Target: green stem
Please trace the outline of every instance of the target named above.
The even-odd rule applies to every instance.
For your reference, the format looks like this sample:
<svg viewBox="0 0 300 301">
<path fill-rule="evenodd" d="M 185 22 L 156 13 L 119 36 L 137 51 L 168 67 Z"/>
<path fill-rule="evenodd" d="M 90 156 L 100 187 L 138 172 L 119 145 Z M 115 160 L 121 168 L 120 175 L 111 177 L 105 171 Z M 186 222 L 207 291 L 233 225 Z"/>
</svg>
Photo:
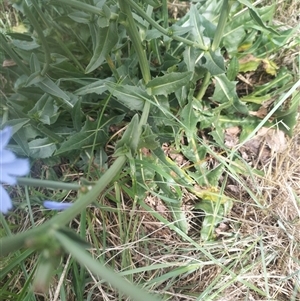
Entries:
<svg viewBox="0 0 300 301">
<path fill-rule="evenodd" d="M 184 38 L 177 36 L 173 35 L 172 30 L 173 29 L 166 29 L 161 26 L 156 22 L 141 9 L 138 4 L 131 0 L 126 0 L 129 4 L 131 6 L 137 11 L 140 16 L 150 23 L 150 24 L 164 35 L 165 35 L 173 39 L 183 43 L 187 45 L 195 47 L 203 50 L 207 50 L 208 48 L 207 46 L 199 44 Z M 119 1 L 119 3 L 121 2 L 123 1 Z"/>
<path fill-rule="evenodd" d="M 203 100 L 202 99 L 205 93 L 210 82 L 210 79 L 211 75 L 209 71 L 206 71 L 206 73 L 203 80 L 202 84 L 198 93 L 196 97 L 198 101 L 199 100 Z"/>
<path fill-rule="evenodd" d="M 126 17 L 125 21 L 123 23 L 131 40 L 139 59 L 139 63 L 145 84 L 147 84 L 151 79 L 151 75 L 149 65 L 144 47 L 143 46 L 134 20 L 132 14 L 130 7 L 126 2 L 131 2 L 127 0 L 126 1 L 120 0 L 119 4 L 121 11 Z M 145 102 L 142 115 L 137 129 L 137 135 L 134 136 L 131 144 L 133 149 L 137 149 L 138 144 L 143 128 L 142 128 L 147 122 L 151 106 L 149 102 Z"/>
<path fill-rule="evenodd" d="M 130 7 L 126 2 L 131 2 L 129 1 L 119 0 L 119 4 L 121 11 L 125 16 L 125 21 L 122 22 L 122 23 L 126 29 L 134 47 L 138 57 L 141 70 L 145 84 L 146 84 L 151 80 L 151 76 L 150 72 L 149 63 L 148 63 L 144 47 L 143 46 L 134 20 L 132 14 Z"/>
<path fill-rule="evenodd" d="M 166 29 L 168 26 L 169 19 L 168 6 L 168 0 L 162 0 L 162 7 L 163 21 L 163 25 Z"/>
<path fill-rule="evenodd" d="M 96 200 L 99 195 L 113 179 L 121 170 L 127 159 L 126 156 L 119 156 L 115 161 L 102 177 L 98 180 L 93 188 L 85 194 L 82 194 L 73 205 L 62 213 L 55 216 L 40 226 L 24 232 L 16 234 L 16 235 L 3 238 L 0 241 L 1 248 L 0 249 L 0 256 L 4 256 L 11 252 L 18 250 L 23 247 L 26 243 L 31 241 L 46 233 L 53 228 L 58 228 L 69 223 L 73 219 L 89 205 Z"/>
<path fill-rule="evenodd" d="M 73 190 L 80 190 L 82 186 L 78 184 L 74 183 L 68 183 L 56 181 L 44 180 L 31 178 L 27 178 L 19 177 L 21 178 L 17 178 L 17 181 L 18 185 L 26 185 L 34 187 L 41 187 L 53 189 Z"/>
<path fill-rule="evenodd" d="M 31 24 L 34 28 L 34 29 L 37 33 L 40 40 L 43 48 L 44 50 L 45 61 L 43 69 L 40 74 L 42 75 L 40 76 L 45 76 L 49 68 L 51 60 L 49 47 L 40 25 L 33 14 L 28 6 L 27 5 L 25 0 L 23 3 L 23 5 L 24 11 Z"/>
</svg>

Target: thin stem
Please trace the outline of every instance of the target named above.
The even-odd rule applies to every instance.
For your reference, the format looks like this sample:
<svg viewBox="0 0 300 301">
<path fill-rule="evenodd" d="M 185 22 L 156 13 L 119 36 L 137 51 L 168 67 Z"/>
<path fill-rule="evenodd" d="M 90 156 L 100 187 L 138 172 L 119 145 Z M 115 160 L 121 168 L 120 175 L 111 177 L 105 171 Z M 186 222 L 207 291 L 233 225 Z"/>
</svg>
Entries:
<svg viewBox="0 0 300 301">
<path fill-rule="evenodd" d="M 202 84 L 198 93 L 196 97 L 198 100 L 202 100 L 203 97 L 205 93 L 210 82 L 210 78 L 211 76 L 210 72 L 206 71 L 206 73 L 203 80 Z"/>
<path fill-rule="evenodd" d="M 120 0 L 119 3 L 120 8 L 126 19 L 122 23 L 125 27 L 134 47 L 138 57 L 141 70 L 145 84 L 147 84 L 151 79 L 150 69 L 149 66 L 146 55 L 145 50 L 143 46 L 134 20 L 132 14 L 130 7 L 124 0 Z"/>
<path fill-rule="evenodd" d="M 30 178 L 26 178 L 20 177 L 22 178 L 17 178 L 17 181 L 18 185 L 23 185 L 35 187 L 41 187 L 53 189 L 72 190 L 80 190 L 82 186 L 78 184 L 74 183 L 68 183 L 56 181 L 45 180 Z"/>
<path fill-rule="evenodd" d="M 163 20 L 163 24 L 166 29 L 168 26 L 169 19 L 168 6 L 168 0 L 162 0 L 162 6 Z"/>
<path fill-rule="evenodd" d="M 142 46 L 142 42 L 139 35 L 136 25 L 131 12 L 130 6 L 125 3 L 126 1 L 120 0 L 119 5 L 122 12 L 126 17 L 126 19 L 123 23 L 131 40 L 139 59 L 139 63 L 145 84 L 147 84 L 151 79 L 151 75 L 149 65 L 144 47 Z M 137 129 L 137 135 L 134 136 L 131 143 L 132 149 L 137 149 L 138 143 L 144 126 L 147 122 L 151 106 L 150 102 L 145 102 L 142 115 Z"/>
</svg>

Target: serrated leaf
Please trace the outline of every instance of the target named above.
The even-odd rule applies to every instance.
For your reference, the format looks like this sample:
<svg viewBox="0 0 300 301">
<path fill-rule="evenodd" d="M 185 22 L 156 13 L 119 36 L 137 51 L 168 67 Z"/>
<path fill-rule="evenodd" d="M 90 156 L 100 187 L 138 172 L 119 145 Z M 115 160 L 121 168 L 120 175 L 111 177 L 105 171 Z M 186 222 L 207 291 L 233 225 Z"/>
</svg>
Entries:
<svg viewBox="0 0 300 301">
<path fill-rule="evenodd" d="M 90 73 L 101 65 L 105 59 L 106 55 L 111 51 L 118 41 L 118 36 L 117 25 L 116 21 L 111 21 L 108 27 L 100 28 L 98 28 L 98 33 L 96 37 L 96 45 L 94 51 L 93 56 L 85 71 L 86 73 Z"/>
<path fill-rule="evenodd" d="M 189 72 L 174 72 L 170 74 L 167 74 L 152 80 L 146 85 L 147 91 L 150 95 L 167 95 L 174 92 L 182 87 L 186 85 L 190 82 L 193 72 L 187 71 Z"/>
<path fill-rule="evenodd" d="M 191 47 L 187 46 L 183 54 L 184 61 L 187 67 L 188 71 L 195 71 L 195 66 L 197 61 L 199 61 L 204 54 L 204 51 L 194 47 Z"/>
</svg>

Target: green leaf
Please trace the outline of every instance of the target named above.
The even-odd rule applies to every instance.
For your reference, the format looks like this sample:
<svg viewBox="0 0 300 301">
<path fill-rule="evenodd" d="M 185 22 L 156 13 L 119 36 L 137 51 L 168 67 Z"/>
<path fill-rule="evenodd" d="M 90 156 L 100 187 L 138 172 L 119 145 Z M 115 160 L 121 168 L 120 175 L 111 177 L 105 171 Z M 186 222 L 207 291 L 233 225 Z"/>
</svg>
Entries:
<svg viewBox="0 0 300 301">
<path fill-rule="evenodd" d="M 79 151 L 83 149 L 83 148 L 87 148 L 91 147 L 96 143 L 97 145 L 104 146 L 107 141 L 108 137 L 107 133 L 108 131 L 108 126 L 112 124 L 118 124 L 124 117 L 124 115 L 119 115 L 102 121 L 102 123 L 98 129 L 97 127 L 99 123 L 95 121 L 93 122 L 87 119 L 84 126 L 79 133 L 75 133 L 74 135 L 71 135 L 69 139 L 63 143 L 60 148 L 56 151 L 55 155 L 59 155 L 73 150 Z M 96 139 L 94 138 L 96 134 Z"/>
<path fill-rule="evenodd" d="M 106 84 L 113 81 L 113 78 L 109 77 L 105 79 L 98 80 L 90 84 L 85 85 L 81 88 L 76 90 L 75 93 L 77 95 L 84 95 L 94 93 L 100 95 L 104 92 L 108 90 L 108 88 Z"/>
<path fill-rule="evenodd" d="M 276 35 L 280 35 L 279 34 L 277 31 L 270 27 L 265 25 L 256 9 L 249 1 L 245 0 L 237 0 L 241 3 L 248 7 L 250 14 L 253 19 L 259 25 L 263 28 Z"/>
<path fill-rule="evenodd" d="M 138 147 L 139 149 L 144 148 L 146 148 L 152 150 L 157 148 L 160 144 L 157 140 L 157 134 L 154 134 L 149 124 L 148 124 L 144 126 L 144 129 L 142 135 L 141 135 Z"/>
<path fill-rule="evenodd" d="M 184 124 L 186 128 L 186 131 L 190 133 L 191 134 L 195 132 L 196 130 L 197 123 L 200 121 L 200 113 L 198 110 L 194 109 L 194 105 L 193 107 L 194 101 L 192 100 L 190 100 L 188 104 L 184 107 L 180 115 Z"/>
<path fill-rule="evenodd" d="M 233 56 L 230 61 L 228 67 L 227 72 L 227 76 L 230 81 L 234 81 L 239 72 L 239 62 L 236 56 Z"/>
<path fill-rule="evenodd" d="M 204 55 L 204 51 L 194 47 L 191 47 L 187 46 L 183 54 L 184 61 L 187 67 L 188 71 L 195 71 L 195 66 L 197 61 Z"/>
<path fill-rule="evenodd" d="M 227 110 L 231 112 L 233 111 L 238 112 L 244 114 L 248 114 L 248 109 L 246 105 L 240 101 L 237 95 L 236 88 L 236 82 L 229 81 L 229 79 L 223 74 L 221 75 L 215 76 L 216 83 L 216 87 L 212 98 L 216 101 L 220 103 L 228 103 L 229 108 L 228 106 Z"/>
<path fill-rule="evenodd" d="M 8 126 L 12 127 L 12 131 L 13 135 L 19 130 L 25 126 L 25 125 L 29 123 L 30 119 L 28 118 L 20 118 L 18 119 L 13 119 L 5 122 L 4 125 L 4 126 Z"/>
<path fill-rule="evenodd" d="M 292 137 L 293 133 L 293 131 L 297 123 L 299 114 L 298 115 L 298 111 L 300 103 L 300 92 L 298 92 L 293 95 L 291 100 L 289 100 L 289 105 L 287 109 L 283 108 L 280 109 L 275 112 L 274 116 L 276 117 L 275 122 L 279 123 L 280 129 L 281 129 L 285 132 L 291 137 Z"/>
<path fill-rule="evenodd" d="M 53 98 L 47 94 L 44 94 L 37 102 L 35 105 L 28 113 L 30 117 L 36 120 L 38 116 L 39 121 L 40 121 L 44 124 L 50 125 L 56 121 L 59 115 L 58 110 L 58 108 Z"/>
<path fill-rule="evenodd" d="M 205 212 L 205 216 L 202 225 L 200 235 L 201 233 L 201 238 L 205 241 L 209 240 L 213 238 L 214 230 L 217 224 L 222 221 L 224 212 L 224 206 L 222 205 L 217 205 L 213 202 L 205 199 L 195 205 L 195 209 L 199 209 L 204 211 Z"/>
<path fill-rule="evenodd" d="M 24 127 L 25 125 L 29 123 L 30 119 L 24 118 L 19 118 L 21 119 L 16 119 L 8 121 L 5 124 L 5 126 L 12 126 L 13 128 L 13 138 L 22 150 L 24 153 L 24 155 L 29 156 L 29 152 L 30 153 L 26 135 L 24 134 L 26 133 Z"/>
<path fill-rule="evenodd" d="M 122 85 L 110 82 L 106 82 L 106 86 L 111 94 L 116 97 L 119 102 L 127 107 L 131 110 L 137 110 L 141 111 L 143 109 L 145 101 L 150 98 L 148 94 L 141 88 L 136 86 L 124 85 Z"/>
<path fill-rule="evenodd" d="M 47 158 L 53 155 L 53 154 L 56 150 L 56 145 L 51 139 L 47 138 L 43 138 L 39 139 L 36 139 L 29 142 L 29 143 L 30 157 L 38 159 L 41 158 Z"/>
<path fill-rule="evenodd" d="M 45 78 L 40 75 L 40 71 L 35 71 L 37 72 L 33 72 L 27 79 L 25 85 L 25 87 L 28 87 L 32 85 L 35 85 L 41 82 L 41 81 Z"/>
<path fill-rule="evenodd" d="M 67 227 L 62 227 L 57 230 L 58 231 L 62 234 L 66 236 L 70 239 L 76 243 L 82 248 L 87 249 L 87 248 L 91 248 L 91 245 L 85 240 L 81 237 L 75 232 L 71 229 Z"/>
<path fill-rule="evenodd" d="M 159 8 L 157 7 L 161 6 L 161 2 L 157 0 L 145 0 L 145 4 L 146 3 L 150 5 L 154 8 Z"/>
<path fill-rule="evenodd" d="M 89 73 L 93 71 L 101 65 L 105 59 L 106 55 L 111 51 L 118 41 L 118 35 L 117 24 L 115 21 L 111 21 L 108 27 L 100 28 L 98 29 L 98 33 L 96 39 L 96 45 L 94 51 L 93 56 L 91 60 L 86 68 L 85 73 Z"/>
<path fill-rule="evenodd" d="M 73 105 L 68 101 L 70 100 L 69 96 L 62 91 L 50 78 L 46 77 L 44 79 L 37 84 L 37 86 L 43 90 L 45 92 L 51 95 L 61 98 L 66 102 L 69 107 L 73 107 Z"/>
<path fill-rule="evenodd" d="M 73 20 L 78 23 L 88 24 L 91 20 L 90 15 L 82 11 L 77 11 L 73 12 L 69 14 L 68 13 L 68 18 L 69 17 Z"/>
<path fill-rule="evenodd" d="M 237 28 L 233 27 L 232 29 L 228 27 L 228 31 L 224 36 L 222 43 L 225 47 L 228 52 L 231 53 L 237 53 L 238 51 L 238 49 L 241 44 L 246 36 L 246 32 L 244 27 L 242 26 Z"/>
<path fill-rule="evenodd" d="M 71 113 L 72 117 L 73 125 L 75 129 L 75 130 L 79 132 L 81 128 L 82 124 L 83 112 L 82 114 L 81 107 L 81 99 L 78 99 L 78 100 L 74 106 L 74 107 Z"/>
<path fill-rule="evenodd" d="M 174 73 L 163 75 L 165 76 L 158 77 L 152 80 L 146 85 L 147 91 L 150 95 L 167 95 L 174 92 L 182 87 L 186 85 L 190 82 L 193 72 L 187 71 L 189 72 L 172 72 Z"/>
<path fill-rule="evenodd" d="M 21 49 L 27 51 L 31 51 L 40 47 L 40 45 L 34 40 L 29 41 L 23 40 L 13 39 L 12 42 L 13 45 L 19 49 Z M 25 36 L 24 34 L 21 36 Z"/>
<path fill-rule="evenodd" d="M 204 29 L 201 25 L 200 16 L 199 18 L 199 13 L 196 8 L 195 5 L 191 4 L 190 9 L 190 14 L 189 12 L 190 18 L 189 22 L 192 27 L 192 28 L 191 32 L 194 40 L 196 42 L 204 47 L 205 46 L 203 34 Z"/>
<path fill-rule="evenodd" d="M 222 55 L 220 53 L 220 49 L 218 49 L 214 52 L 212 52 L 209 48 L 209 51 L 206 51 L 204 54 L 204 58 L 201 59 L 202 64 L 201 66 L 205 68 L 209 71 L 211 75 L 217 75 L 225 73 L 225 68 L 224 59 Z"/>
<path fill-rule="evenodd" d="M 40 63 L 36 55 L 37 54 L 32 53 L 30 60 L 30 66 L 31 72 L 40 72 L 41 70 Z"/>
<path fill-rule="evenodd" d="M 117 142 L 116 147 L 115 155 L 127 154 L 130 149 L 132 153 L 131 155 L 135 153 L 136 151 L 135 147 L 132 142 L 133 142 L 134 138 L 137 134 L 137 130 L 139 122 L 139 118 L 138 114 L 135 114 L 132 119 L 127 128 L 121 139 Z"/>
</svg>

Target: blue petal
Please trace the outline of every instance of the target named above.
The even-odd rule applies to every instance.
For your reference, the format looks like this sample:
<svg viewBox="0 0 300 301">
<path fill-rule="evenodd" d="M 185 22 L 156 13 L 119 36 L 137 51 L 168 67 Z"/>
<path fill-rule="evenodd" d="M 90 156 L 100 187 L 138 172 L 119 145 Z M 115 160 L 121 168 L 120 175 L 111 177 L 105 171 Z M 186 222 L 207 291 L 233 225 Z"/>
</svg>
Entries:
<svg viewBox="0 0 300 301">
<path fill-rule="evenodd" d="M 1 170 L 0 177 L 0 182 L 12 185 L 16 184 L 17 181 L 15 177 L 18 176 L 23 176 L 27 174 L 30 170 L 29 161 L 26 159 L 15 159 L 13 162 L 1 164 L 0 166 Z"/>
<path fill-rule="evenodd" d="M 63 210 L 67 209 L 72 206 L 72 203 L 63 203 L 52 201 L 47 200 L 46 202 L 45 200 L 43 204 L 45 208 L 53 210 Z"/>
<path fill-rule="evenodd" d="M 0 149 L 3 150 L 7 145 L 12 135 L 12 128 L 10 127 L 5 127 L 4 129 L 0 131 Z"/>
<path fill-rule="evenodd" d="M 0 185 L 0 211 L 4 214 L 6 214 L 12 207 L 12 203 L 9 195 L 4 188 Z"/>
<path fill-rule="evenodd" d="M 0 150 L 0 163 L 2 164 L 6 163 L 13 162 L 16 158 L 15 154 L 12 151 L 4 149 L 2 150 Z"/>
</svg>

